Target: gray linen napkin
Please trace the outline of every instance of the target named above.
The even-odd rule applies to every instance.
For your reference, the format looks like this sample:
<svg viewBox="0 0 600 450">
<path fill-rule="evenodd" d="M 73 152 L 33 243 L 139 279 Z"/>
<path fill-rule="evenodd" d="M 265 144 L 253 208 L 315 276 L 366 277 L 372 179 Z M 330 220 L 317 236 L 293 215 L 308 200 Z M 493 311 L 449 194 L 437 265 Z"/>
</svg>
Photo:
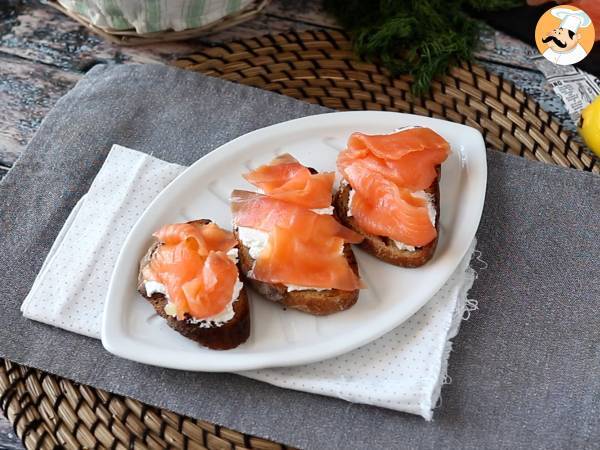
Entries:
<svg viewBox="0 0 600 450">
<path fill-rule="evenodd" d="M 96 66 L 49 114 L 20 160 L 0 184 L 0 272 L 2 276 L 0 327 L 0 356 L 85 383 L 245 432 L 301 447 L 316 448 L 590 448 L 600 443 L 600 372 L 600 276 L 597 268 L 600 242 L 594 230 L 600 223 L 600 177 L 557 168 L 493 152 L 488 154 L 489 176 L 487 200 L 477 244 L 489 266 L 481 270 L 470 295 L 479 300 L 480 311 L 464 325 L 454 344 L 449 373 L 457 381 L 443 390 L 443 402 L 432 423 L 394 411 L 278 388 L 230 374 L 189 373 L 144 366 L 109 355 L 97 341 L 22 318 L 19 309 L 51 245 L 76 201 L 85 193 L 113 143 L 135 148 L 180 164 L 189 164 L 219 145 L 250 130 L 292 118 L 323 112 L 327 110 L 266 92 L 166 67 L 165 66 Z"/>
</svg>

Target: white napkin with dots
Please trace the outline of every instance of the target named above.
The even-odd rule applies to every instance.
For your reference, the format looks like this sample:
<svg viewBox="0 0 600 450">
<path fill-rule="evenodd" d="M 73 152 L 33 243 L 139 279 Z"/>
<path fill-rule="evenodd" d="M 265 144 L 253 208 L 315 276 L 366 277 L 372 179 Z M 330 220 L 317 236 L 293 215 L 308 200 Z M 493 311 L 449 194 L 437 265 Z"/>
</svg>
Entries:
<svg viewBox="0 0 600 450">
<path fill-rule="evenodd" d="M 143 153 L 114 145 L 86 195 L 81 198 L 69 216 L 52 247 L 21 309 L 25 317 L 84 335 L 99 339 L 105 295 L 120 248 L 132 226 L 154 197 L 186 168 L 163 161 Z M 282 387 L 341 398 L 353 402 L 369 404 L 420 415 L 430 421 L 433 410 L 440 396 L 441 385 L 445 382 L 447 362 L 452 344 L 450 340 L 457 334 L 462 317 L 477 306 L 467 295 L 476 275 L 469 265 L 474 249 L 474 243 L 449 280 L 427 304 L 406 322 L 374 342 L 338 357 L 309 365 L 241 372 L 245 376 Z"/>
</svg>

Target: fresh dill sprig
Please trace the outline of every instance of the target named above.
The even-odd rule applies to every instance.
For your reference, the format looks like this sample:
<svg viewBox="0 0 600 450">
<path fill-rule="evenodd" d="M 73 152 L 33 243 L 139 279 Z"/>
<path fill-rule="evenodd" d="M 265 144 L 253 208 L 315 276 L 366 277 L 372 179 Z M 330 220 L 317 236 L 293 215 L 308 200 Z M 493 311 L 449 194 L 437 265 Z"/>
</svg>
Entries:
<svg viewBox="0 0 600 450">
<path fill-rule="evenodd" d="M 469 9 L 480 10 L 498 10 L 522 5 L 525 0 L 329 0 L 325 0 L 325 9 L 336 16 L 339 22 L 352 36 L 354 48 L 361 58 L 382 64 L 395 76 L 401 74 L 410 74 L 413 78 L 412 90 L 414 94 L 419 95 L 426 93 L 433 78 L 446 72 L 448 68 L 462 60 L 470 60 L 476 46 L 479 26 L 477 21 L 466 13 Z"/>
</svg>

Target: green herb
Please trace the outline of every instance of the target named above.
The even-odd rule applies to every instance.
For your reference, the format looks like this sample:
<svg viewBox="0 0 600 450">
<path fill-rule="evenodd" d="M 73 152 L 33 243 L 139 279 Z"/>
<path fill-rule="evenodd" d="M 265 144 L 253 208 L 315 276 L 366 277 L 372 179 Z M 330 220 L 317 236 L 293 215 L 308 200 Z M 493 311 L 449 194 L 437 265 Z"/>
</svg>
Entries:
<svg viewBox="0 0 600 450">
<path fill-rule="evenodd" d="M 433 78 L 446 72 L 448 68 L 462 60 L 470 60 L 477 43 L 479 24 L 464 11 L 469 9 L 482 10 L 506 9 L 524 4 L 522 0 L 325 0 L 325 9 L 337 17 L 341 24 L 352 36 L 354 47 L 360 57 L 370 61 L 380 62 L 395 76 L 399 74 L 411 74 L 414 80 L 412 88 L 414 94 L 421 95 L 427 91 Z"/>
</svg>

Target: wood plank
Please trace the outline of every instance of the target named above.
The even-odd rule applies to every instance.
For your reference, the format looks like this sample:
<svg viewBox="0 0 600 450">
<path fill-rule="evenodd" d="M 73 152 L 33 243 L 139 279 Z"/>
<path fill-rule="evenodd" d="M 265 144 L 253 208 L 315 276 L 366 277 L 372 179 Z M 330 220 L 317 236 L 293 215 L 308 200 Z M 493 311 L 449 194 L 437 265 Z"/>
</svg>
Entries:
<svg viewBox="0 0 600 450">
<path fill-rule="evenodd" d="M 182 42 L 156 44 L 149 46 L 123 47 L 110 43 L 91 33 L 75 21 L 50 6 L 31 1 L 20 5 L 14 18 L 4 23 L 5 31 L 0 30 L 0 52 L 59 67 L 73 71 L 82 71 L 99 62 L 134 62 L 141 63 L 158 62 L 162 63 L 193 52 L 206 45 L 217 44 L 228 41 L 254 37 L 269 33 L 279 33 L 292 30 L 300 31 L 322 27 L 332 27 L 333 19 L 327 18 L 319 19 L 324 12 L 311 12 L 321 6 L 318 0 L 304 0 L 298 2 L 288 0 L 284 1 L 273 1 L 259 17 L 230 29 L 200 38 Z"/>
<path fill-rule="evenodd" d="M 241 24 L 234 27 L 199 39 L 198 42 L 205 45 L 212 45 L 235 40 L 252 38 L 267 34 L 275 34 L 290 31 L 302 31 L 324 27 L 288 18 L 270 14 L 268 6 L 266 13 L 259 16 L 250 21 Z"/>
<path fill-rule="evenodd" d="M 166 43 L 158 45 L 135 47 L 122 47 L 109 43 L 90 33 L 78 23 L 51 7 L 31 1 L 22 4 L 17 10 L 16 16 L 3 25 L 9 30 L 0 31 L 0 52 L 16 55 L 35 61 L 77 71 L 84 70 L 97 62 L 164 62 L 192 52 L 203 45 L 220 43 L 236 39 L 250 38 L 267 33 L 277 33 L 292 30 L 299 31 L 316 28 L 338 28 L 334 18 L 325 14 L 319 0 L 273 0 L 266 9 L 264 14 L 253 20 L 230 29 L 201 38 L 180 43 Z M 481 39 L 481 48 L 475 53 L 479 59 L 535 70 L 527 55 L 531 48 L 524 43 L 484 26 Z"/>
<path fill-rule="evenodd" d="M 13 55 L 36 62 L 51 65 L 72 71 L 83 71 L 98 62 L 163 62 L 189 52 L 198 47 L 198 43 L 171 43 L 148 47 L 127 48 L 118 46 L 105 41 L 54 8 L 35 2 L 28 2 L 20 5 L 17 9 L 16 17 L 4 25 L 4 32 L 0 31 L 0 52 Z"/>
<path fill-rule="evenodd" d="M 323 2 L 320 0 L 272 0 L 266 9 L 266 14 L 275 17 L 283 18 L 289 20 L 300 22 L 318 27 L 324 28 L 341 29 L 341 28 L 334 17 L 326 13 L 323 7 Z"/>
<path fill-rule="evenodd" d="M 48 111 L 64 93 L 68 91 L 82 75 L 14 57 L 0 55 L 0 111 L 0 165 L 9 167 L 13 165 Z"/>
<path fill-rule="evenodd" d="M 498 31 L 484 24 L 480 34 L 480 43 L 479 48 L 475 51 L 475 55 L 478 59 L 508 66 L 539 72 L 529 57 L 532 52 L 537 51 L 527 44 L 515 38 Z"/>
<path fill-rule="evenodd" d="M 269 7 L 277 14 L 289 14 L 292 19 L 285 19 L 267 13 L 251 21 L 228 30 L 202 38 L 181 43 L 167 43 L 153 46 L 121 47 L 102 40 L 74 21 L 53 8 L 34 1 L 19 3 L 14 13 L 3 21 L 0 32 L 0 104 L 6 106 L 0 110 L 0 163 L 10 167 L 22 151 L 46 113 L 58 98 L 66 92 L 89 68 L 98 63 L 164 63 L 183 55 L 191 53 L 204 46 L 232 40 L 259 36 L 268 33 L 278 33 L 292 30 L 301 31 L 315 27 L 292 18 L 296 16 L 306 21 L 318 22 L 319 14 L 311 14 L 310 10 L 318 4 L 318 0 L 305 0 L 301 2 L 272 2 Z"/>
<path fill-rule="evenodd" d="M 23 449 L 21 442 L 14 432 L 12 426 L 8 420 L 0 412 L 0 449 L 7 450 L 19 450 Z M 0 172 L 0 179 L 1 177 L 1 170 Z"/>
</svg>

